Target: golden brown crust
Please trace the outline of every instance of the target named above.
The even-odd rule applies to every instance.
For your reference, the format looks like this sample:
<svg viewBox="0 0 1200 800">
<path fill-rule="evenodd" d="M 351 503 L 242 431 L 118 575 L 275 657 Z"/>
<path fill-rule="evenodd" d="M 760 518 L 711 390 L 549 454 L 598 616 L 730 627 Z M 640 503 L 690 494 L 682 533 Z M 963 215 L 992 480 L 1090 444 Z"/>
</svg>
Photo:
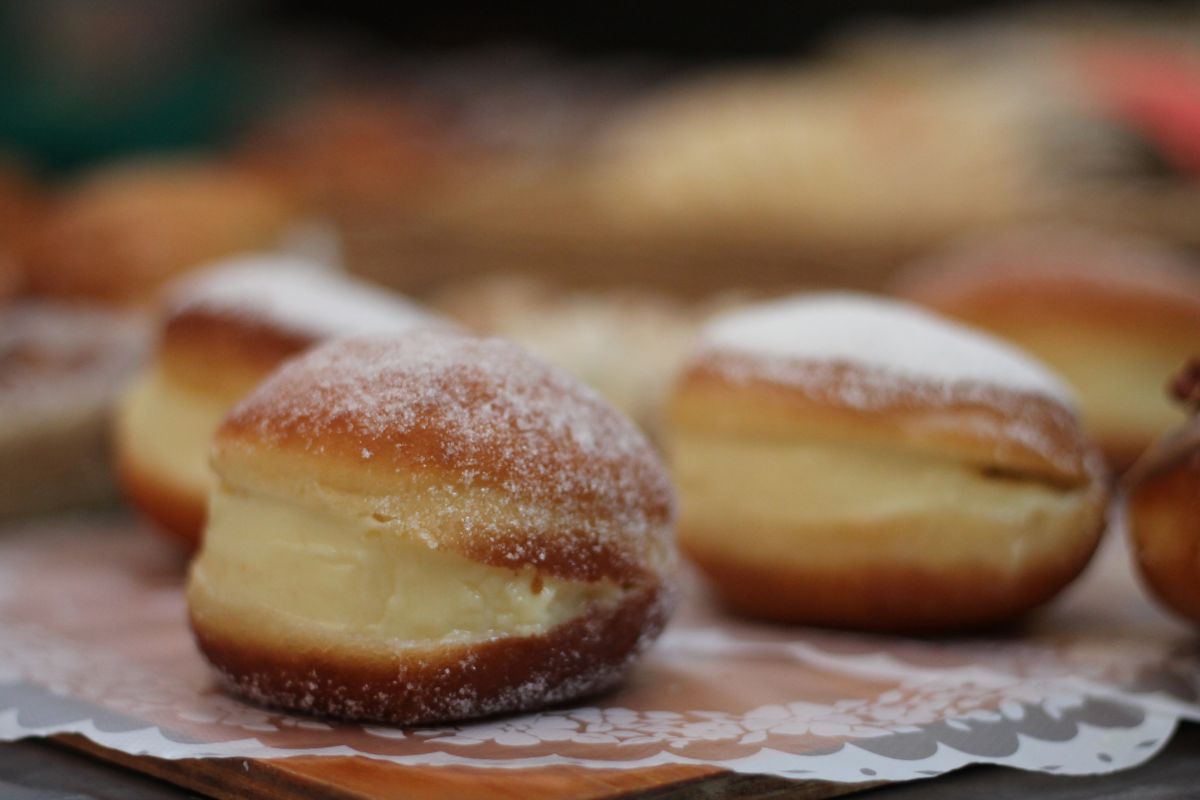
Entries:
<svg viewBox="0 0 1200 800">
<path fill-rule="evenodd" d="M 150 438 L 171 431 L 181 432 L 179 452 L 166 455 L 167 462 L 191 474 L 190 484 L 198 484 L 197 468 L 207 473 L 207 438 L 225 412 L 281 363 L 326 339 L 361 328 L 379 327 L 388 330 L 449 324 L 406 300 L 331 273 L 322 272 L 305 262 L 274 256 L 232 258 L 218 267 L 172 285 L 153 370 L 147 382 L 156 389 L 138 408 L 161 420 L 157 433 L 147 433 L 131 423 L 121 426 L 117 444 L 129 461 L 155 442 L 129 440 L 134 435 Z M 140 471 L 129 470 L 129 494 L 151 517 L 193 547 L 198 537 L 206 499 L 141 465 Z M 172 424 L 171 419 L 198 411 L 205 410 L 204 416 Z"/>
<path fill-rule="evenodd" d="M 321 715 L 409 724 L 456 720 L 546 706 L 602 690 L 616 682 L 642 649 L 661 631 L 673 602 L 664 578 L 671 567 L 672 497 L 664 470 L 637 428 L 575 381 L 502 341 L 430 330 L 335 341 L 290 361 L 234 409 L 216 434 L 213 463 L 222 491 L 296 505 L 381 535 L 517 571 L 602 585 L 600 598 L 571 607 L 572 616 L 535 636 L 498 632 L 467 643 L 450 638 L 428 642 L 396 641 L 353 623 L 338 629 L 311 623 L 282 608 L 270 612 L 275 624 L 258 621 L 199 576 L 208 552 L 202 553 L 189 588 L 189 609 L 198 644 L 232 690 L 261 703 Z M 219 530 L 236 548 L 239 519 L 228 519 Z M 216 547 L 218 528 L 212 528 L 208 547 Z"/>
<path fill-rule="evenodd" d="M 938 453 L 987 469 L 1028 475 L 1066 486 L 1084 485 L 1089 479 L 1085 447 L 1074 413 L 1052 398 L 991 387 L 975 390 L 930 392 L 930 386 L 890 376 L 887 394 L 864 406 L 849 405 L 843 398 L 861 392 L 867 372 L 849 364 L 813 365 L 815 380 L 784 384 L 750 370 L 737 369 L 738 355 L 716 354 L 694 361 L 679 380 L 667 411 L 673 428 L 784 440 L 812 436 L 901 443 L 917 452 Z"/>
<path fill-rule="evenodd" d="M 979 276 L 979 283 L 968 283 L 964 275 L 961 280 L 930 283 L 905 289 L 903 297 L 951 316 L 994 324 L 1042 322 L 1064 324 L 1064 318 L 1072 318 L 1071 325 L 1090 324 L 1100 330 L 1120 329 L 1151 340 L 1177 333 L 1181 327 L 1194 330 L 1200 328 L 1200 300 L 1196 285 L 1182 282 L 1174 294 L 1122 292 L 1119 287 L 1076 279 L 1075 275 L 1062 276 L 1056 280 L 1054 276 L 1034 273 L 1027 277 L 1022 272 L 1011 277 L 1012 283 L 1000 283 L 1004 271 Z"/>
<path fill-rule="evenodd" d="M 1128 506 L 1130 534 L 1138 567 L 1147 585 L 1163 604 L 1200 624 L 1200 419 L 1199 415 L 1192 417 L 1188 424 L 1157 441 L 1124 477 Z M 1177 377 L 1172 387 L 1180 401 L 1192 407 L 1200 400 L 1200 361 L 1195 361 Z"/>
<path fill-rule="evenodd" d="M 228 407 L 244 396 L 284 359 L 309 347 L 313 344 L 299 336 L 248 320 L 227 318 L 197 310 L 169 317 L 160 338 L 155 366 L 162 374 L 161 379 L 180 389 Z M 207 495 L 173 481 L 163 471 L 150 469 L 137 461 L 138 444 L 127 440 L 131 433 L 119 425 L 115 446 L 118 478 L 124 494 L 134 506 L 154 523 L 154 528 L 192 552 L 199 546 L 206 517 Z M 190 461 L 194 453 L 177 453 L 180 460 Z"/>
<path fill-rule="evenodd" d="M 1189 456 L 1152 473 L 1139 482 L 1129 495 L 1129 525 L 1138 566 L 1147 585 L 1163 604 L 1195 622 L 1200 623 L 1200 447 Z"/>
<path fill-rule="evenodd" d="M 631 581 L 642 575 L 647 549 L 661 545 L 673 517 L 673 495 L 663 467 L 645 437 L 629 421 L 572 378 L 540 362 L 509 343 L 440 331 L 421 331 L 398 337 L 365 337 L 332 342 L 284 366 L 232 411 L 214 438 L 217 473 L 231 484 L 284 496 L 295 491 L 292 480 L 316 483 L 381 521 L 405 512 L 389 510 L 403 480 L 414 482 L 404 491 L 433 497 L 437 523 L 422 533 L 465 556 L 494 565 L 515 566 L 529 563 L 550 574 L 573 579 Z M 476 516 L 448 513 L 460 504 L 459 495 L 486 492 L 495 499 Z M 495 523 L 482 516 L 499 510 Z"/>
<path fill-rule="evenodd" d="M 1153 403 L 1162 394 L 1168 370 L 1194 352 L 1200 339 L 1200 266 L 1147 243 L 1059 235 L 964 247 L 912 271 L 895 286 L 901 295 L 941 312 L 989 330 L 1040 353 L 1075 384 L 1083 402 L 1084 421 L 1115 472 L 1126 470 L 1171 420 L 1169 409 Z"/>
<path fill-rule="evenodd" d="M 237 256 L 171 285 L 159 351 L 162 369 L 179 385 L 236 400 L 282 361 L 328 339 L 366 332 L 394 333 L 421 328 L 452 328 L 454 324 L 403 297 L 318 267 L 307 261 L 278 255 Z"/>
<path fill-rule="evenodd" d="M 271 641 L 269 632 L 249 636 L 223 628 L 221 619 L 211 617 L 204 603 L 191 599 L 191 623 L 198 645 L 232 690 L 254 701 L 271 706 L 329 717 L 371 720 L 404 725 L 425 724 L 539 708 L 600 692 L 617 682 L 641 650 L 663 629 L 669 604 L 664 601 L 662 587 L 656 585 L 630 591 L 616 607 L 597 607 L 538 636 L 504 637 L 475 643 L 423 648 L 398 647 L 392 652 L 362 652 L 330 647 L 326 643 Z"/>
<path fill-rule="evenodd" d="M 1098 448 L 1102 452 L 1111 474 L 1115 479 L 1123 475 L 1134 466 L 1146 451 L 1145 437 L 1136 437 L 1132 435 L 1123 435 L 1095 433 L 1092 438 Z"/>
<path fill-rule="evenodd" d="M 95 175 L 71 190 L 54 205 L 39 229 L 30 256 L 33 289 L 47 295 L 125 305 L 152 301 L 165 281 L 223 255 L 267 246 L 276 238 L 293 212 L 288 203 L 271 185 L 245 172 L 223 166 L 192 163 L 130 165 Z"/>
<path fill-rule="evenodd" d="M 1077 537 L 1074 546 L 1043 562 L 1024 566 L 1018 573 L 999 565 L 939 566 L 934 558 L 928 565 L 881 563 L 869 567 L 837 568 L 769 567 L 739 559 L 729 548 L 712 548 L 684 537 L 681 547 L 714 584 L 725 604 L 739 613 L 771 620 L 888 633 L 928 634 L 964 631 L 1011 622 L 1048 601 L 1081 572 L 1090 559 L 1100 538 L 1100 527 Z"/>
<path fill-rule="evenodd" d="M 802 298 L 714 323 L 679 381 L 667 412 L 680 459 L 682 496 L 681 544 L 730 606 L 747 614 L 783 621 L 882 631 L 933 632 L 966 629 L 1008 621 L 1050 598 L 1084 567 L 1102 531 L 1106 490 L 1102 465 L 1083 437 L 1067 391 L 1037 364 L 991 340 L 896 306 Z"/>
<path fill-rule="evenodd" d="M 1200 336 L 1200 267 L 1171 252 L 1165 252 L 1152 245 L 1086 235 L 1060 234 L 970 245 L 915 268 L 895 282 L 896 294 L 956 317 L 977 321 L 989 327 L 1010 322 L 1027 323 L 1044 320 L 1052 323 L 1089 324 L 1101 330 L 1119 329 L 1142 339 L 1175 339 L 1187 329 Z"/>
<path fill-rule="evenodd" d="M 135 462 L 125 449 L 118 447 L 116 455 L 118 479 L 124 494 L 135 507 L 155 524 L 153 529 L 166 535 L 177 544 L 182 544 L 187 553 L 195 552 L 199 545 L 206 516 L 206 496 L 189 491 L 184 487 L 170 483 L 163 474 L 148 471 Z"/>
<path fill-rule="evenodd" d="M 159 365 L 170 379 L 180 385 L 225 398 L 231 403 L 243 396 L 283 361 L 314 346 L 321 338 L 285 329 L 266 321 L 194 306 L 171 315 L 166 321 L 158 349 Z"/>
</svg>

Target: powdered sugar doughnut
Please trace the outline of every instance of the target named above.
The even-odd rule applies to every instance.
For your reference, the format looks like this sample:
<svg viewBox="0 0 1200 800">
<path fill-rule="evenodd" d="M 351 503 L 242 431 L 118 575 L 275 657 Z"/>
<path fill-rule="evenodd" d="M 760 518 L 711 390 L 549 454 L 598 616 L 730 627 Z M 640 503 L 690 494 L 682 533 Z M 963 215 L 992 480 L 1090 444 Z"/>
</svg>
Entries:
<svg viewBox="0 0 1200 800">
<path fill-rule="evenodd" d="M 117 451 L 122 482 L 131 501 L 165 531 L 193 548 L 203 525 L 205 503 L 212 481 L 207 461 L 211 437 L 225 413 L 281 362 L 329 338 L 373 331 L 400 332 L 418 326 L 450 324 L 404 298 L 316 268 L 306 262 L 275 256 L 234 258 L 171 288 L 156 358 L 127 395 L 121 407 L 117 428 Z"/>
<path fill-rule="evenodd" d="M 1163 387 L 1171 376 L 1200 346 L 1200 262 L 1154 242 L 1071 229 L 1035 229 L 969 240 L 909 270 L 895 285 L 900 294 L 946 315 L 991 332 L 1028 350 L 1058 371 L 1077 390 L 1084 426 L 1116 469 L 1126 469 L 1158 436 L 1184 423 L 1184 415 L 1168 401 Z"/>
<path fill-rule="evenodd" d="M 1103 524 L 1104 476 L 1081 436 L 1069 390 L 1045 368 L 1001 342 L 899 303 L 852 295 L 811 295 L 764 304 L 719 317 L 706 328 L 673 393 L 668 412 L 668 441 L 681 498 L 681 543 L 730 605 L 745 612 L 782 620 L 882 630 L 939 630 L 1002 622 L 1048 599 L 1085 565 Z"/>
<path fill-rule="evenodd" d="M 269 705 L 326 715 L 414 724 L 530 709 L 596 692 L 614 684 L 664 625 L 671 603 L 673 497 L 668 479 L 648 442 L 633 424 L 572 378 L 501 340 L 426 330 L 396 337 L 354 338 L 333 342 L 285 365 L 232 411 L 216 434 L 213 465 L 219 478 L 201 551 L 192 569 L 188 592 L 192 624 L 200 647 L 235 692 Z"/>
</svg>

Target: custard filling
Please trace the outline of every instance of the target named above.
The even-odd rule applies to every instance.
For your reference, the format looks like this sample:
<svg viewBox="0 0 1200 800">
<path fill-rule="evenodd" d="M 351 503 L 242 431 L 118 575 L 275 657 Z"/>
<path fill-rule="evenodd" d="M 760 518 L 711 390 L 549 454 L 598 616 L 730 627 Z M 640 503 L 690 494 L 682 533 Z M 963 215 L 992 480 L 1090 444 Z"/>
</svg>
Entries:
<svg viewBox="0 0 1200 800">
<path fill-rule="evenodd" d="M 1174 374 L 1186 358 L 1189 348 L 1186 343 L 1150 347 L 1121 336 L 1092 331 L 1081 337 L 1074 337 L 1056 328 L 1047 329 L 1026 323 L 1019 329 L 996 326 L 999 333 L 1035 354 L 1054 369 L 1077 390 L 1084 426 L 1102 435 L 1125 435 L 1139 439 L 1152 437 L 1182 423 L 1185 417 L 1162 388 L 1170 375 Z"/>
<path fill-rule="evenodd" d="M 536 636 L 585 612 L 592 603 L 615 601 L 621 591 L 615 583 L 570 581 L 539 574 L 532 565 L 517 569 L 487 565 L 393 532 L 369 517 L 349 517 L 263 495 L 247 495 L 222 485 L 212 494 L 203 549 L 192 570 L 190 591 L 218 601 L 227 613 L 235 613 L 245 625 L 317 626 L 329 637 L 391 643 L 463 643 L 505 636 Z"/>
<path fill-rule="evenodd" d="M 229 409 L 228 402 L 179 387 L 165 377 L 161 370 L 153 369 L 136 381 L 125 397 L 119 421 L 121 445 L 133 461 L 150 474 L 161 477 L 185 491 L 205 497 L 214 481 L 209 464 L 210 445 L 214 434 Z"/>
<path fill-rule="evenodd" d="M 673 454 L 674 476 L 682 498 L 681 539 L 698 544 L 728 548 L 730 537 L 745 536 L 745 558 L 758 560 L 874 562 L 928 557 L 969 561 L 983 557 L 1016 564 L 1028 555 L 1055 547 L 1060 536 L 1075 536 L 1088 521 L 1091 504 L 1084 502 L 1089 487 L 1063 488 L 1034 479 L 989 475 L 978 467 L 920 453 L 859 443 L 810 441 L 801 442 L 737 441 L 730 438 L 690 434 L 677 437 Z"/>
</svg>

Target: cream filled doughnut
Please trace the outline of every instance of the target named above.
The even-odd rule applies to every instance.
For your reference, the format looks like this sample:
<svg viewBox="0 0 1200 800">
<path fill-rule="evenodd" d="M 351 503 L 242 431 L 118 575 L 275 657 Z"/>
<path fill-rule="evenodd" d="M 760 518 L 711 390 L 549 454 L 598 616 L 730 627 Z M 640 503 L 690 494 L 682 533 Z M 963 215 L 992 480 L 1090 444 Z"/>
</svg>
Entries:
<svg viewBox="0 0 1200 800">
<path fill-rule="evenodd" d="M 1082 230 L 1031 230 L 969 241 L 909 271 L 896 285 L 904 297 L 1011 341 L 1044 361 L 1065 378 L 1077 392 L 1084 425 L 1116 469 L 1126 469 L 1158 436 L 1183 423 L 1185 417 L 1168 401 L 1162 388 L 1200 343 L 1200 265 L 1155 243 L 1106 236 Z"/>
<path fill-rule="evenodd" d="M 203 525 L 206 501 L 212 482 L 208 461 L 210 438 L 227 411 L 281 362 L 329 338 L 368 332 L 401 332 L 414 327 L 451 324 L 402 297 L 315 269 L 307 263 L 276 256 L 234 258 L 172 287 L 155 358 L 124 398 L 117 419 L 116 441 L 119 470 L 126 493 L 136 507 L 188 547 L 194 547 Z"/>
<path fill-rule="evenodd" d="M 1159 440 L 1126 475 L 1129 529 L 1137 564 L 1146 584 L 1163 605 L 1196 623 L 1200 623 L 1200 360 L 1195 360 L 1177 377 L 1173 387 L 1178 399 L 1193 410 L 1190 421 Z"/>
<path fill-rule="evenodd" d="M 285 365 L 234 408 L 215 436 L 213 463 L 217 480 L 201 551 L 191 569 L 187 598 L 198 645 L 234 692 L 270 706 L 339 717 L 416 724 L 538 708 L 611 687 L 661 629 L 671 606 L 673 498 L 668 479 L 652 448 L 633 424 L 576 381 L 506 342 L 437 331 L 420 331 L 394 337 L 361 337 L 331 342 Z"/>
<path fill-rule="evenodd" d="M 668 402 L 668 441 L 681 506 L 680 543 L 729 606 L 748 614 L 787 621 L 876 630 L 930 631 L 966 628 L 1007 621 L 1049 599 L 1081 570 L 1091 555 L 1103 525 L 1105 492 L 1103 473 L 1081 435 L 1068 389 L 1042 366 L 1001 342 L 899 303 L 853 295 L 809 295 L 755 306 L 717 318 L 706 327 Z"/>
</svg>

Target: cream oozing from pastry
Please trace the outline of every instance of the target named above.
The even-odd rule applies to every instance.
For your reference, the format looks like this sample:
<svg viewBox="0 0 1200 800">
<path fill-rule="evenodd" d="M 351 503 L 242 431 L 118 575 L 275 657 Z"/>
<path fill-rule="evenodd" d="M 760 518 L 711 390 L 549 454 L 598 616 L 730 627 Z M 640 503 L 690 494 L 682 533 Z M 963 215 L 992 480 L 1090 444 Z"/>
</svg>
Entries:
<svg viewBox="0 0 1200 800">
<path fill-rule="evenodd" d="M 184 491 L 201 495 L 207 494 L 214 480 L 208 463 L 212 437 L 230 406 L 229 400 L 188 389 L 173 382 L 160 370 L 152 369 L 136 381 L 125 397 L 120 414 L 121 438 L 129 459 L 145 472 L 168 482 Z"/>
<path fill-rule="evenodd" d="M 541 575 L 532 565 L 516 569 L 486 565 L 446 549 L 436 549 L 420 539 L 399 535 L 367 515 L 351 516 L 265 495 L 219 486 L 211 497 L 203 552 L 194 565 L 189 589 L 237 613 L 241 625 L 305 631 L 305 635 L 363 645 L 467 643 L 501 637 L 538 635 L 585 612 L 592 603 L 616 600 L 621 590 L 615 583 L 572 581 Z"/>
<path fill-rule="evenodd" d="M 677 437 L 673 447 L 676 483 L 688 502 L 683 505 L 681 526 L 684 542 L 719 547 L 733 529 L 746 533 L 748 541 L 741 556 L 764 563 L 908 563 L 914 554 L 947 562 L 980 561 L 1018 565 L 1029 553 L 1051 549 L 1086 505 L 1080 502 L 1087 488 L 1064 489 L 1035 479 L 988 475 L 977 466 L 902 449 L 843 441 L 740 441 L 727 437 L 691 433 Z"/>
</svg>

